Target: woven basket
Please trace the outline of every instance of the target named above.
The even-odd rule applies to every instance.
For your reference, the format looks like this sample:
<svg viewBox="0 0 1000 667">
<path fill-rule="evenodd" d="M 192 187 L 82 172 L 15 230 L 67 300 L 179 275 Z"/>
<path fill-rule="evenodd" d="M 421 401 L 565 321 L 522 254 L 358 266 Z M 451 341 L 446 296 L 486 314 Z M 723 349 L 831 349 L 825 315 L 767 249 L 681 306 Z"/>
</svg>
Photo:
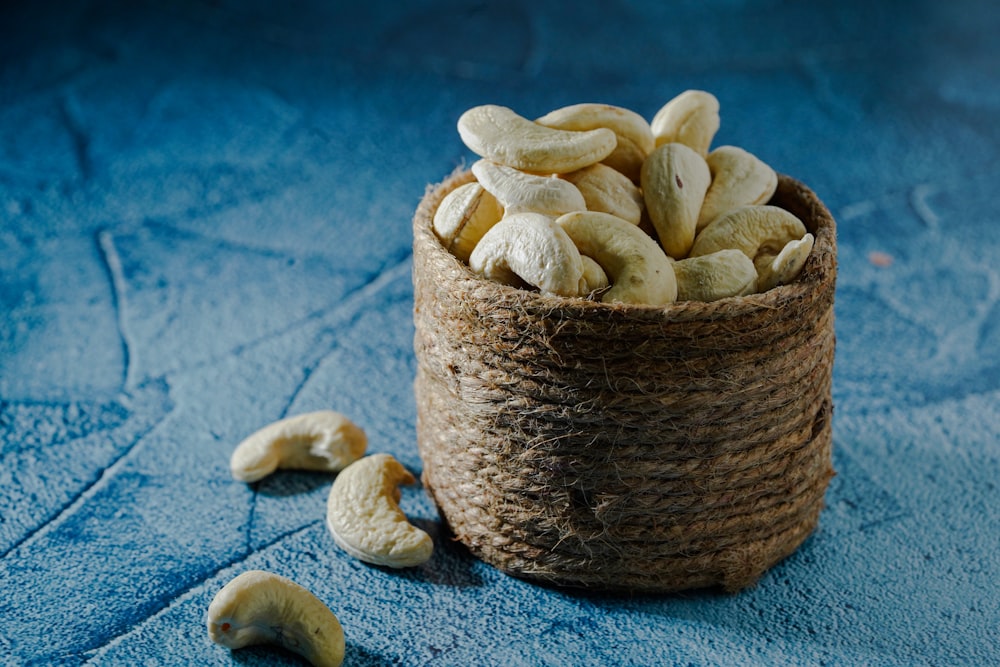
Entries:
<svg viewBox="0 0 1000 667">
<path fill-rule="evenodd" d="M 560 585 L 608 590 L 659 592 L 719 586 L 732 592 L 753 584 L 766 570 L 793 552 L 817 526 L 831 470 L 831 374 L 834 355 L 835 221 L 814 193 L 801 183 L 782 175 L 772 202 L 796 214 L 816 237 L 812 253 L 796 282 L 759 294 L 707 303 L 680 302 L 664 307 L 611 304 L 549 296 L 484 280 L 444 249 L 432 232 L 432 216 L 445 194 L 473 177 L 465 171 L 428 190 L 414 217 L 414 261 L 417 434 L 425 484 L 454 535 L 481 559 L 509 574 Z"/>
</svg>

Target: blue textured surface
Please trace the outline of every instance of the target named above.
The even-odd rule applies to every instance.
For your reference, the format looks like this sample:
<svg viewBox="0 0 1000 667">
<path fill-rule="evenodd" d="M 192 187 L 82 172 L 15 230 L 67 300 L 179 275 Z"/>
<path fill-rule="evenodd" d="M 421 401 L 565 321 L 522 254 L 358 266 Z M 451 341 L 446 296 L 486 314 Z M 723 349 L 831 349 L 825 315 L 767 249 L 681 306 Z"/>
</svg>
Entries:
<svg viewBox="0 0 1000 667">
<path fill-rule="evenodd" d="M 6 3 L 0 10 L 0 595 L 0 665 L 299 665 L 294 655 L 268 649 L 227 650 L 209 643 L 202 620 L 210 598 L 229 578 L 249 568 L 270 568 L 311 588 L 336 612 L 347 631 L 347 665 L 731 665 L 983 665 L 1000 663 L 1000 206 L 1000 11 L 989 1 L 792 3 L 759 1 L 462 4 L 427 0 L 399 7 L 378 3 L 87 0 L 74 3 Z M 228 455 L 243 436 L 285 415 L 326 407 L 343 411 L 368 431 L 371 451 L 390 452 L 419 474 L 414 432 L 409 220 L 425 188 L 470 158 L 454 130 L 458 114 L 476 104 L 500 102 L 530 117 L 566 104 L 597 100 L 651 115 L 670 97 L 689 87 L 713 91 L 723 104 L 719 143 L 740 145 L 816 189 L 840 223 L 834 437 L 836 469 L 820 528 L 799 551 L 741 594 L 694 593 L 657 597 L 585 595 L 539 587 L 497 573 L 448 540 L 423 489 L 405 488 L 402 507 L 438 540 L 427 566 L 397 573 L 359 564 L 336 548 L 322 523 L 330 476 L 283 472 L 252 487 L 230 481 Z"/>
</svg>

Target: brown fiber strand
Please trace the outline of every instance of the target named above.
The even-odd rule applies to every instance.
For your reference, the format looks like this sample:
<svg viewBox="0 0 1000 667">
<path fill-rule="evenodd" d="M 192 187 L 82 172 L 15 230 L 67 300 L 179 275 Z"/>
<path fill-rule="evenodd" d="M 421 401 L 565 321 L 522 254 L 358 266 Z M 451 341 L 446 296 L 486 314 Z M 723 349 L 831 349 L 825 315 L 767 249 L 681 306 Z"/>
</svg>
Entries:
<svg viewBox="0 0 1000 667">
<path fill-rule="evenodd" d="M 835 222 L 812 190 L 784 175 L 771 202 L 797 215 L 815 237 L 814 250 L 795 282 L 760 294 L 708 303 L 680 302 L 664 307 L 623 305 L 549 296 L 482 280 L 442 247 L 432 232 L 432 215 L 445 194 L 473 177 L 464 171 L 429 189 L 414 216 L 414 265 L 417 434 L 425 484 L 455 536 L 482 560 L 512 575 L 561 585 L 625 591 L 666 592 L 717 585 L 733 592 L 751 585 L 769 568 L 793 552 L 816 528 L 831 475 L 832 370 L 835 344 L 833 307 L 836 270 Z"/>
</svg>

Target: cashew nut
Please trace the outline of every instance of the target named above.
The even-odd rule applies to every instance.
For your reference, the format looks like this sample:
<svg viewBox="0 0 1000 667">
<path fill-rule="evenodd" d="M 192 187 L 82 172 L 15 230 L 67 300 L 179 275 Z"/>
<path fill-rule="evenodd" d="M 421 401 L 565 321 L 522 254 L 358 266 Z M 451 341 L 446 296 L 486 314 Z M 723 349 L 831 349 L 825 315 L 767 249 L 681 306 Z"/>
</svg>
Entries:
<svg viewBox="0 0 1000 667">
<path fill-rule="evenodd" d="M 641 219 L 644 205 L 642 193 L 625 175 L 603 163 L 598 163 L 577 171 L 560 176 L 575 185 L 581 194 L 586 204 L 585 209 L 612 214 L 638 225 Z"/>
<path fill-rule="evenodd" d="M 472 271 L 485 277 L 508 285 L 519 286 L 522 281 L 538 288 L 543 292 L 564 296 L 577 296 L 583 271 L 583 265 L 579 251 L 565 231 L 549 217 L 539 213 L 525 212 L 507 216 L 485 234 L 471 254 L 469 264 Z"/>
<path fill-rule="evenodd" d="M 289 579 L 266 571 L 252 570 L 239 575 L 224 586 L 215 596 L 208 608 L 207 617 L 208 634 L 212 641 L 230 649 L 235 649 L 258 644 L 276 644 L 300 655 L 317 667 L 336 667 L 342 664 L 345 650 L 345 640 L 342 628 L 334 613 L 310 591 Z"/>
<path fill-rule="evenodd" d="M 641 185 L 648 213 L 656 229 L 660 242 L 667 254 L 677 259 L 686 257 L 694 241 L 699 213 L 712 177 L 706 162 L 698 153 L 682 143 L 668 143 L 660 146 L 651 153 L 643 164 L 641 175 Z"/>
<path fill-rule="evenodd" d="M 698 219 L 697 228 L 698 233 L 717 216 L 731 209 L 746 205 L 765 204 L 775 192 L 777 185 L 777 174 L 771 167 L 752 154 L 738 147 L 732 146 L 720 146 L 707 155 L 706 161 L 712 175 L 712 181 L 706 193 Z"/>
<path fill-rule="evenodd" d="M 488 229 L 498 222 L 503 214 L 503 209 L 492 194 L 487 191 L 477 182 L 470 182 L 456 188 L 443 198 L 433 217 L 433 229 L 444 246 L 461 261 L 467 262 L 472 250 Z"/>
<path fill-rule="evenodd" d="M 708 302 L 728 297 L 745 295 L 755 292 L 757 283 L 757 272 L 753 262 L 738 249 L 725 249 L 706 255 L 687 258 L 673 263 L 678 289 L 678 300 L 686 300 Z"/>
<path fill-rule="evenodd" d="M 603 104 L 583 103 L 557 109 L 539 118 L 534 122 L 550 127 L 564 130 L 583 131 L 604 127 L 614 131 L 617 138 L 617 147 L 602 162 L 620 172 L 634 182 L 638 182 L 642 162 L 655 146 L 653 135 L 649 123 L 640 115 L 625 108 Z"/>
<path fill-rule="evenodd" d="M 720 126 L 719 103 L 716 97 L 708 92 L 696 90 L 688 90 L 671 99 L 655 114 L 651 123 L 651 127 L 657 147 L 667 143 L 681 143 L 690 147 L 703 157 L 707 155 L 711 143 Z"/>
<path fill-rule="evenodd" d="M 752 261 L 762 254 L 774 256 L 780 253 L 787 243 L 803 238 L 806 233 L 804 225 L 796 216 L 785 210 L 772 205 L 751 205 L 735 209 L 718 217 L 706 226 L 702 232 L 698 235 L 690 252 L 691 257 L 707 255 L 726 248 L 734 248 L 740 250 Z"/>
<path fill-rule="evenodd" d="M 231 455 L 230 470 L 234 479 L 246 482 L 255 482 L 280 469 L 293 469 L 337 472 L 364 455 L 367 443 L 365 432 L 337 411 L 324 410 L 297 415 L 270 424 L 250 435 L 238 445 Z"/>
<path fill-rule="evenodd" d="M 433 541 L 427 533 L 411 524 L 398 505 L 400 495 L 398 485 L 415 483 L 415 477 L 389 454 L 375 454 L 361 459 L 349 466 L 336 477 L 328 498 L 327 525 L 335 542 L 350 555 L 368 563 L 396 568 L 415 566 L 426 562 L 432 555 Z"/>
<path fill-rule="evenodd" d="M 466 110 L 458 120 L 458 132 L 466 146 L 480 156 L 501 164 L 531 172 L 549 174 L 573 171 L 605 159 L 615 148 L 617 141 L 614 131 L 604 128 L 578 132 L 549 128 L 522 117 L 507 107 L 492 105 L 482 105 Z"/>
<path fill-rule="evenodd" d="M 591 257 L 605 270 L 611 282 L 611 288 L 602 296 L 601 301 L 637 304 L 662 305 L 676 301 L 677 287 L 672 266 L 666 255 L 653 239 L 635 225 L 609 214 L 585 211 L 569 213 L 556 220 L 576 245 L 581 254 Z"/>
<path fill-rule="evenodd" d="M 788 242 L 777 255 L 761 254 L 754 261 L 758 273 L 757 290 L 761 292 L 768 290 L 778 285 L 789 283 L 798 275 L 805 263 L 814 245 L 814 236 L 808 232 L 802 239 Z"/>
<path fill-rule="evenodd" d="M 574 184 L 558 177 L 535 175 L 484 159 L 473 164 L 471 170 L 483 188 L 493 195 L 502 207 L 505 215 L 529 211 L 541 213 L 555 217 L 573 211 L 587 209 L 584 197 Z"/>
<path fill-rule="evenodd" d="M 579 293 L 582 296 L 589 295 L 606 288 L 611 284 L 605 271 L 597 261 L 590 257 L 585 255 L 581 255 L 584 269 L 580 284 Z"/>
</svg>

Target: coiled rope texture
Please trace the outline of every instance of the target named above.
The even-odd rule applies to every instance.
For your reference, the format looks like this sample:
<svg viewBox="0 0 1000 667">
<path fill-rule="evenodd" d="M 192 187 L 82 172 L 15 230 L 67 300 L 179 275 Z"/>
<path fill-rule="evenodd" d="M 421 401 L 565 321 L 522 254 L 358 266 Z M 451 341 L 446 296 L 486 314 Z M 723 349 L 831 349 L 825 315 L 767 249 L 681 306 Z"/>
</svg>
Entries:
<svg viewBox="0 0 1000 667">
<path fill-rule="evenodd" d="M 764 293 L 709 303 L 680 302 L 664 307 L 632 306 L 547 296 L 481 279 L 442 247 L 432 231 L 432 215 L 446 193 L 473 177 L 464 171 L 429 189 L 414 216 L 414 261 L 417 434 L 425 484 L 454 535 L 482 560 L 512 575 L 560 585 L 608 590 L 659 592 L 719 586 L 731 592 L 751 585 L 769 568 L 793 552 L 816 527 L 831 476 L 831 375 L 834 356 L 835 221 L 820 200 L 804 184 L 783 175 L 771 202 L 796 214 L 816 237 L 813 251 L 796 282 Z"/>
</svg>

